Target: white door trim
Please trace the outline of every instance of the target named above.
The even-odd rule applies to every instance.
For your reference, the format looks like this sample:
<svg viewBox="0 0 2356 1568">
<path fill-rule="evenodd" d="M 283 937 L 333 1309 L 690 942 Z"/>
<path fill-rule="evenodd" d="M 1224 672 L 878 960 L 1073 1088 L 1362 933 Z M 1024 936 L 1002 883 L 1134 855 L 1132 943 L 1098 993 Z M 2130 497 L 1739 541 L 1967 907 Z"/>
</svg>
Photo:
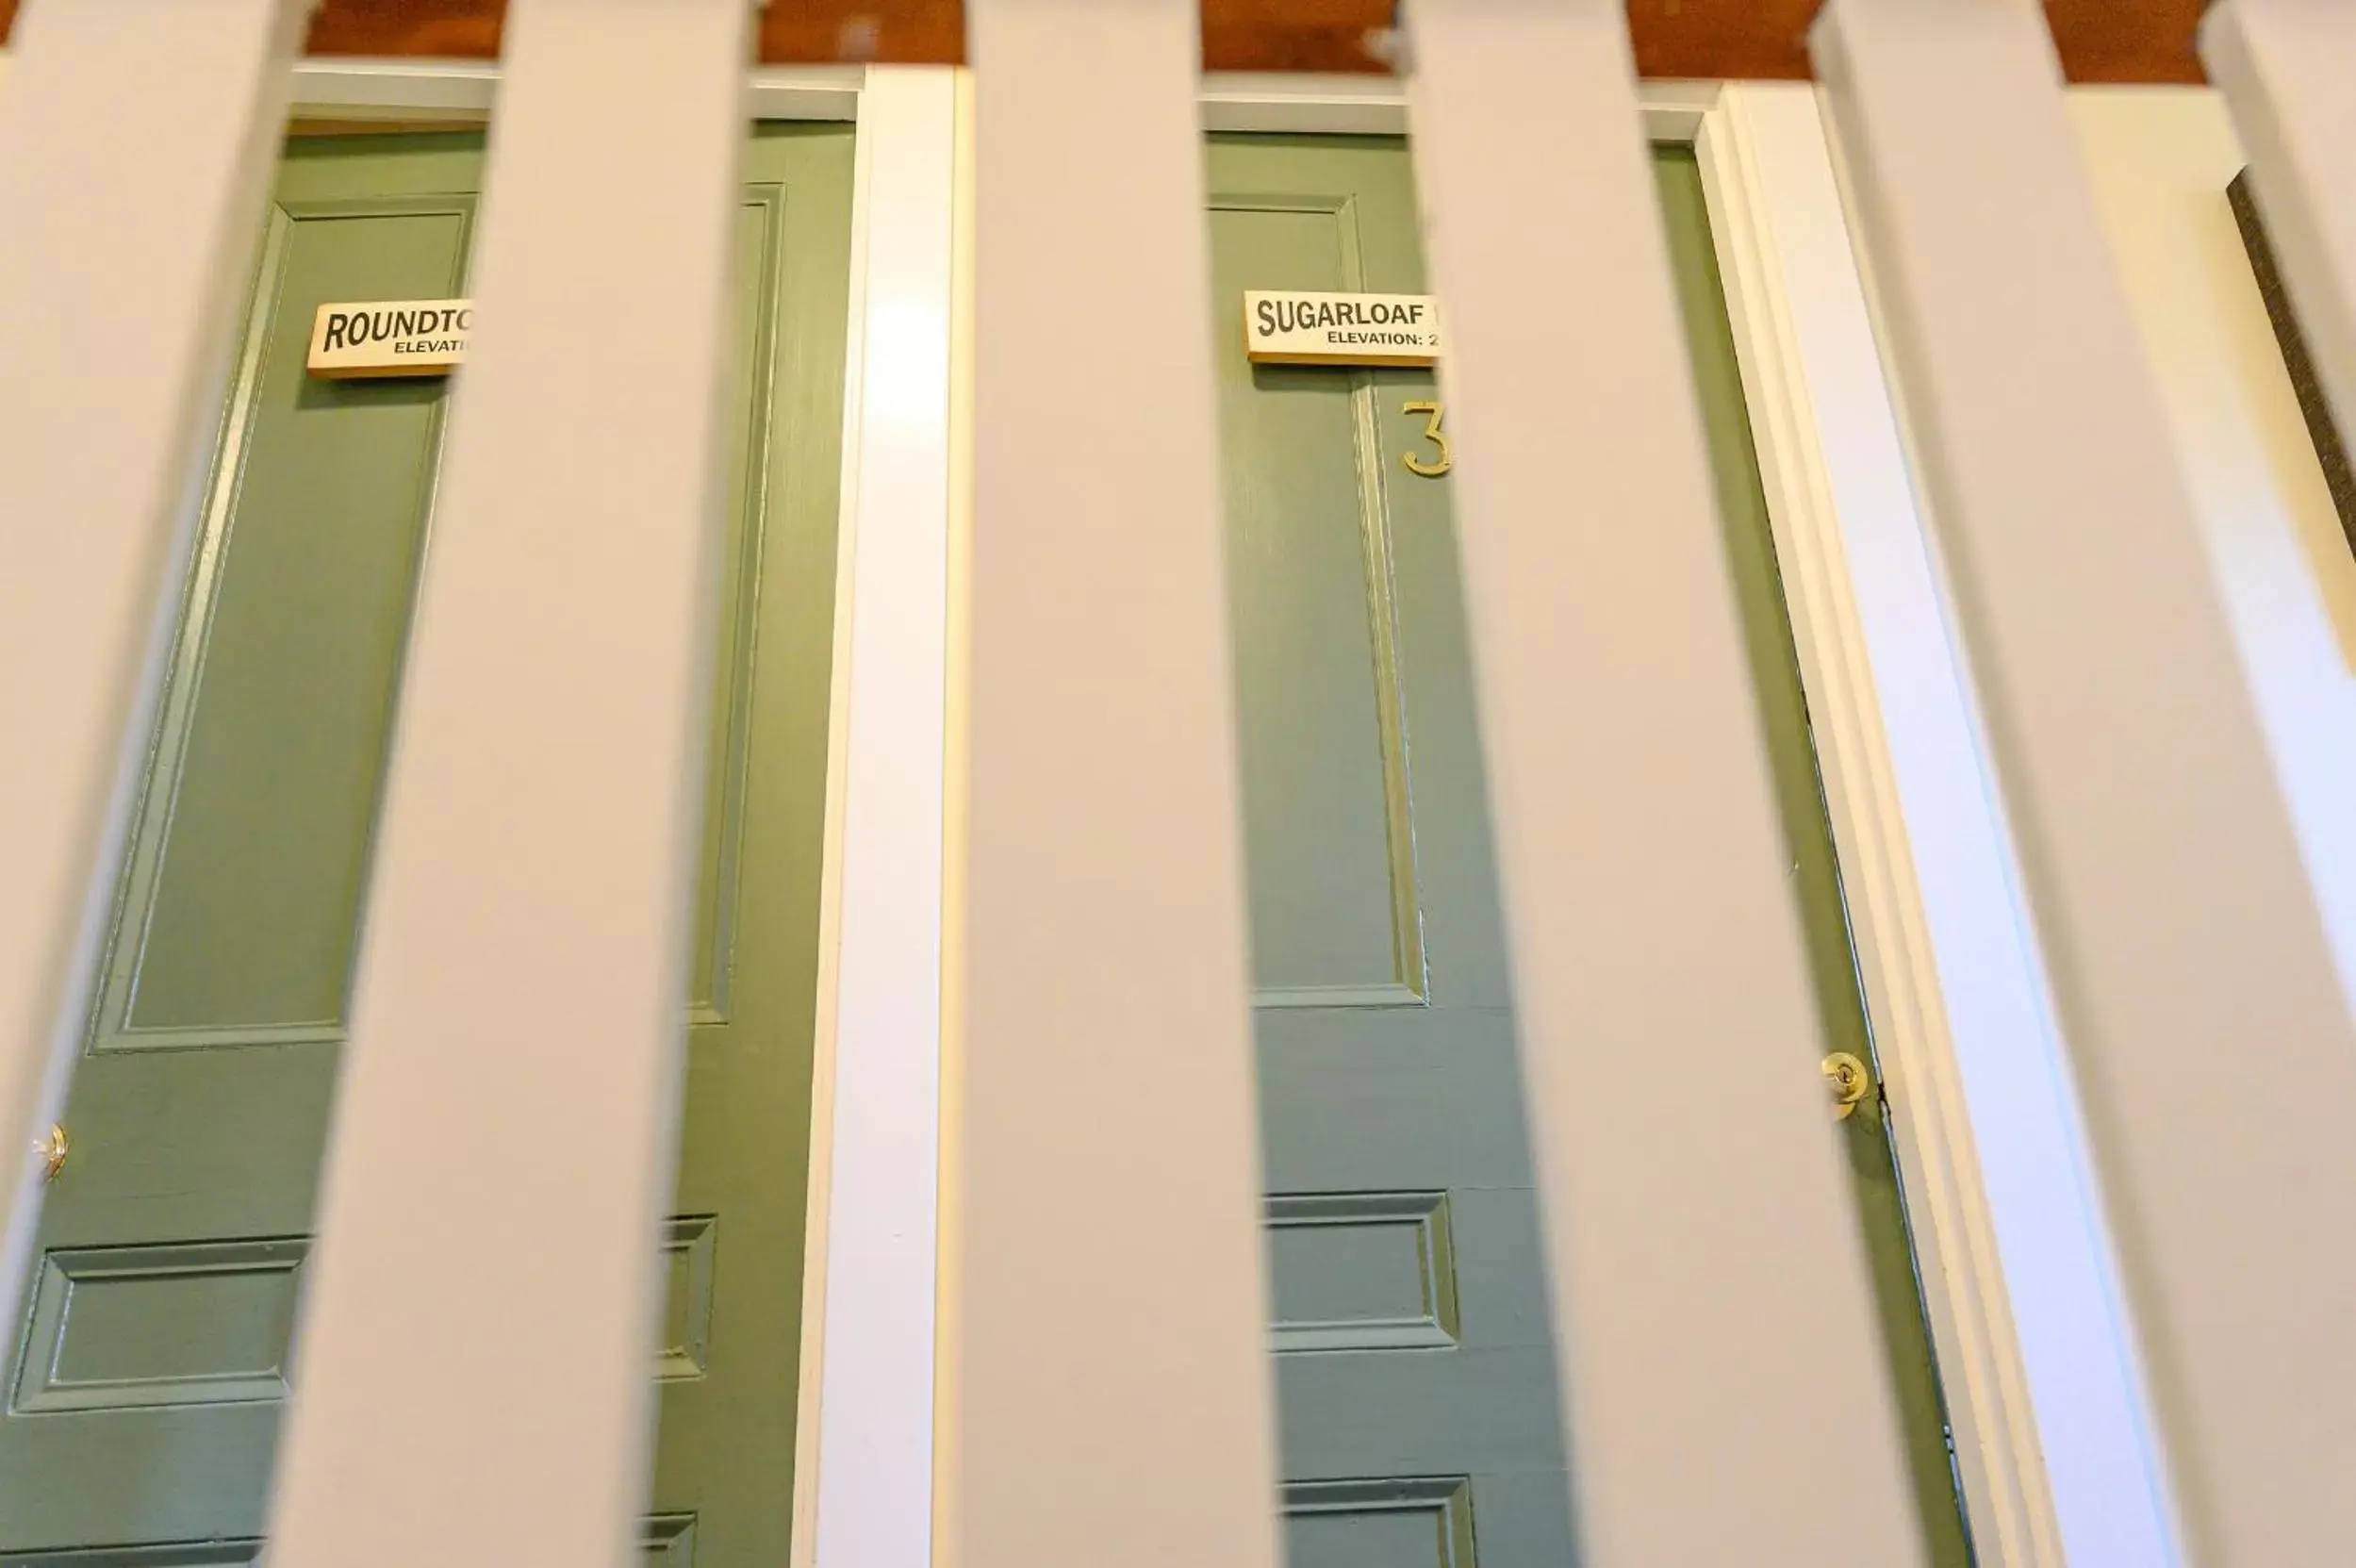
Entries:
<svg viewBox="0 0 2356 1568">
<path fill-rule="evenodd" d="M 955 344 L 964 311 L 956 253 L 961 75 L 953 67 L 881 66 L 866 72 L 858 92 L 840 543 L 803 1317 L 793 1565 L 923 1565 L 931 1553 L 939 1175 L 945 808 L 951 520 L 964 502 L 952 454 Z"/>
<path fill-rule="evenodd" d="M 2073 1086 L 2016 878 L 2013 846 L 1985 756 L 1969 673 L 1959 659 L 1936 554 L 1919 509 L 1814 89 L 1806 84 L 1730 84 L 1705 116 L 1697 147 L 1792 623 L 1974 1543 L 1983 1565 L 2139 1564 L 2167 1533 L 2145 1411 Z"/>
</svg>

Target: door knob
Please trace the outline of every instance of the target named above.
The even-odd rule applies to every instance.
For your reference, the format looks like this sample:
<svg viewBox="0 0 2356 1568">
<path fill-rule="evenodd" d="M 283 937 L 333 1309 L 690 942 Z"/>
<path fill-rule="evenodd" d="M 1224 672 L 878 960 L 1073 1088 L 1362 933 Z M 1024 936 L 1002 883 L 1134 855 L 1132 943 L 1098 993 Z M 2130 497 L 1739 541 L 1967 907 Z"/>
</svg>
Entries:
<svg viewBox="0 0 2356 1568">
<path fill-rule="evenodd" d="M 43 1182 L 55 1180 L 64 1167 L 70 1149 L 67 1133 L 61 1125 L 53 1125 L 46 1135 L 35 1143 L 34 1149 L 43 1160 Z"/>
<path fill-rule="evenodd" d="M 1870 1069 L 1860 1058 L 1849 1052 L 1837 1052 L 1825 1057 L 1821 1064 L 1821 1070 L 1833 1088 L 1837 1119 L 1846 1119 L 1872 1094 L 1874 1087 Z"/>
</svg>

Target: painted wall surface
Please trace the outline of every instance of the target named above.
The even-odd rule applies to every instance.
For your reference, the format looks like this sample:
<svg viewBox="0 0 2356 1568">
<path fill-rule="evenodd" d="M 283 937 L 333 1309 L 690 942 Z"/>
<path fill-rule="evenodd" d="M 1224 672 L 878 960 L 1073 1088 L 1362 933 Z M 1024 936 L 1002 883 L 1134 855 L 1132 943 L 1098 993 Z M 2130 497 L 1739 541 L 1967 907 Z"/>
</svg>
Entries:
<svg viewBox="0 0 2356 1568">
<path fill-rule="evenodd" d="M 2221 97 L 2204 88 L 2092 88 L 2072 90 L 2069 102 L 2101 211 L 2177 442 L 2180 465 L 2194 503 L 2321 908 L 2345 990 L 2356 999 L 2356 818 L 2346 806 L 2356 795 L 2356 559 L 2336 516 L 2224 192 L 2245 164 Z"/>
</svg>

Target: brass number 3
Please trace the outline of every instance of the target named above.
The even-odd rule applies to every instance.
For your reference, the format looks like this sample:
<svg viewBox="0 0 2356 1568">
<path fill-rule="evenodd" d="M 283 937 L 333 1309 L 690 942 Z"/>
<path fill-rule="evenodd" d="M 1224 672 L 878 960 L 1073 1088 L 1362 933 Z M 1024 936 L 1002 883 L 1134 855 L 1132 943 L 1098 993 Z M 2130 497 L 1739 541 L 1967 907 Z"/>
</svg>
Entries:
<svg viewBox="0 0 2356 1568">
<path fill-rule="evenodd" d="M 1411 452 L 1403 454 L 1404 464 L 1409 471 L 1421 476 L 1435 477 L 1446 474 L 1453 467 L 1449 439 L 1442 428 L 1442 405 L 1437 402 L 1418 402 L 1403 404 L 1402 413 L 1408 415 L 1422 414 L 1428 415 L 1423 435 L 1437 448 L 1438 457 L 1435 462 L 1424 463 Z"/>
</svg>

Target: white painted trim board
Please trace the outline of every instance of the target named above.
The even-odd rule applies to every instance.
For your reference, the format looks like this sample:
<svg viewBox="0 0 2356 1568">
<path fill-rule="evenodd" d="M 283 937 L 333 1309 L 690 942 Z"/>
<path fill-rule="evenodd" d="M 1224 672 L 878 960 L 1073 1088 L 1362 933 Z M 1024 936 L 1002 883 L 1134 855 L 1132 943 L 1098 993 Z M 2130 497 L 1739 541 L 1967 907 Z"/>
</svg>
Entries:
<svg viewBox="0 0 2356 1568">
<path fill-rule="evenodd" d="M 1859 959 L 1977 1555 L 1984 1565 L 2147 1564 L 2167 1529 L 2155 1508 L 2144 1411 L 2123 1339 L 2117 1286 L 2075 1099 L 2032 937 L 2022 921 L 2009 834 L 1989 775 L 1969 672 L 1960 667 L 1936 553 L 1923 528 L 1813 87 L 1732 83 L 1705 119 L 1698 148 Z"/>
</svg>

